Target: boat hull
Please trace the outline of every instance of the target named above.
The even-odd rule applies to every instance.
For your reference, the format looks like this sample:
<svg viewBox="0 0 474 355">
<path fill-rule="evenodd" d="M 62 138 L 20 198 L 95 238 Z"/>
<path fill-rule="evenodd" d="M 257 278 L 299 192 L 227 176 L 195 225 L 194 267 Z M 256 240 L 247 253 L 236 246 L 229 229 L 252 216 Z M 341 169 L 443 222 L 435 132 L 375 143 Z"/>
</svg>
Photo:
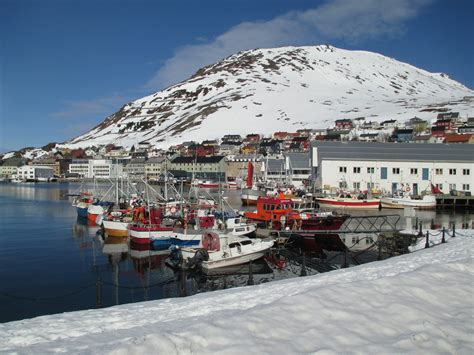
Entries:
<svg viewBox="0 0 474 355">
<path fill-rule="evenodd" d="M 399 209 L 409 208 L 424 209 L 436 209 L 436 199 L 434 198 L 432 199 L 418 200 L 399 198 L 392 198 L 389 197 L 381 199 L 381 204 L 382 208 Z"/>
<path fill-rule="evenodd" d="M 79 217 L 83 218 L 87 218 L 88 216 L 88 211 L 87 213 L 88 208 L 86 207 L 78 207 L 80 206 L 76 207 L 77 215 Z"/>
<path fill-rule="evenodd" d="M 380 205 L 380 200 L 376 199 L 367 200 L 347 199 L 317 199 L 320 208 L 335 209 L 378 209 Z"/>
<path fill-rule="evenodd" d="M 213 270 L 219 268 L 237 265 L 249 263 L 250 262 L 262 258 L 265 254 L 267 249 L 261 251 L 257 251 L 250 254 L 242 255 L 238 255 L 234 257 L 230 257 L 225 259 L 214 260 L 210 260 L 202 263 L 203 270 Z"/>
<path fill-rule="evenodd" d="M 159 240 L 168 239 L 174 234 L 172 228 L 163 228 L 144 225 L 145 226 L 129 226 L 129 236 L 131 241 L 138 244 L 150 244 L 152 240 Z"/>
<path fill-rule="evenodd" d="M 102 223 L 104 227 L 104 229 L 108 236 L 123 237 L 127 237 L 129 232 L 128 229 L 128 225 L 129 223 L 118 221 L 113 221 L 103 220 Z"/>
<path fill-rule="evenodd" d="M 151 240 L 151 244 L 154 250 L 165 250 L 171 247 L 171 246 L 188 247 L 195 247 L 199 246 L 200 242 L 200 240 L 184 240 L 177 238 L 170 238 L 168 239 L 157 239 Z"/>
<path fill-rule="evenodd" d="M 243 188 L 241 194 L 241 200 L 243 205 L 257 205 L 257 201 L 259 197 L 263 197 L 264 196 L 264 192 L 263 191 L 246 188 Z"/>
</svg>

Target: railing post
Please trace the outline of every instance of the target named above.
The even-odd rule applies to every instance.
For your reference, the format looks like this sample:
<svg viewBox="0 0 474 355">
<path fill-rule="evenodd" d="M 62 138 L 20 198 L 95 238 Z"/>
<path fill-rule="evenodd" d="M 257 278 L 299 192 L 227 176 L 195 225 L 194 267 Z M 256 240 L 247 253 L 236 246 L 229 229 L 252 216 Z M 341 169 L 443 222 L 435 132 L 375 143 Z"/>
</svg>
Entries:
<svg viewBox="0 0 474 355">
<path fill-rule="evenodd" d="M 302 267 L 301 271 L 300 276 L 307 276 L 306 263 L 305 254 L 303 251 L 302 258 Z"/>
<path fill-rule="evenodd" d="M 455 222 L 453 222 L 453 223 L 452 237 L 453 237 L 457 236 L 455 234 Z"/>
<path fill-rule="evenodd" d="M 442 234 L 442 243 L 446 243 L 445 236 L 445 228 L 443 225 Z"/>
<path fill-rule="evenodd" d="M 346 247 L 344 254 L 344 262 L 342 266 L 342 268 L 346 268 L 348 267 L 347 258 L 347 249 Z"/>
<path fill-rule="evenodd" d="M 102 300 L 101 302 L 102 296 L 102 282 L 100 276 L 99 277 L 96 281 L 96 308 L 101 308 L 102 306 Z"/>
<path fill-rule="evenodd" d="M 430 247 L 429 244 L 429 231 L 426 231 L 426 237 L 425 248 L 429 248 Z"/>
<path fill-rule="evenodd" d="M 249 264 L 249 278 L 247 284 L 248 285 L 254 285 L 253 272 L 252 261 L 250 261 Z"/>
</svg>

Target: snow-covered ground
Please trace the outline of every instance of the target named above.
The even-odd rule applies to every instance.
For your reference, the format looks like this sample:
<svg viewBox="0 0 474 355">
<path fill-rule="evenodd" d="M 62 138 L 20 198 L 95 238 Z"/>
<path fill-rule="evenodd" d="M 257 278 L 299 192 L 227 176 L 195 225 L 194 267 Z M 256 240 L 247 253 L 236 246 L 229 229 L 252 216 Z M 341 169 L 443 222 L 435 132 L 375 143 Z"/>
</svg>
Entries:
<svg viewBox="0 0 474 355">
<path fill-rule="evenodd" d="M 304 278 L 291 279 L 255 286 L 224 290 L 187 297 L 144 302 L 102 309 L 67 313 L 0 324 L 0 353 L 105 353 L 122 354 L 255 353 L 318 353 L 322 354 L 351 353 L 373 354 L 377 353 L 462 354 L 474 354 L 474 272 L 473 256 L 474 230 L 459 230 L 456 238 L 449 238 L 447 243 L 391 259 Z"/>
</svg>

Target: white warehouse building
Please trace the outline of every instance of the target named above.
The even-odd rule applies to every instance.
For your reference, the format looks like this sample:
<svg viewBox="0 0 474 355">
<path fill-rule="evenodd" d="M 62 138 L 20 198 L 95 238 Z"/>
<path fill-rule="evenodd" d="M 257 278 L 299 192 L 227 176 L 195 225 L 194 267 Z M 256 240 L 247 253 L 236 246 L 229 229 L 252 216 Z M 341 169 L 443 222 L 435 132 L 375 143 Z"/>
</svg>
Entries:
<svg viewBox="0 0 474 355">
<path fill-rule="evenodd" d="M 53 178 L 54 174 L 53 167 L 49 166 L 33 165 L 25 165 L 17 168 L 17 176 L 20 180 L 27 181 L 47 181 Z"/>
<path fill-rule="evenodd" d="M 91 159 L 89 160 L 75 160 L 70 164 L 69 168 L 69 172 L 72 173 L 77 174 L 82 177 L 87 178 L 107 179 L 119 177 L 123 175 L 123 167 L 121 163 L 116 163 L 111 160 L 97 159 Z"/>
<path fill-rule="evenodd" d="M 465 191 L 474 194 L 474 145 L 468 144 L 422 144 L 398 143 L 334 142 L 313 141 L 311 147 L 312 178 L 316 187 L 320 187 L 325 193 L 333 193 L 341 189 L 361 191 L 375 190 L 388 193 L 393 192 L 403 187 L 415 195 L 431 190 L 431 184 L 437 186 L 442 192 L 447 194 L 453 191 Z"/>
</svg>

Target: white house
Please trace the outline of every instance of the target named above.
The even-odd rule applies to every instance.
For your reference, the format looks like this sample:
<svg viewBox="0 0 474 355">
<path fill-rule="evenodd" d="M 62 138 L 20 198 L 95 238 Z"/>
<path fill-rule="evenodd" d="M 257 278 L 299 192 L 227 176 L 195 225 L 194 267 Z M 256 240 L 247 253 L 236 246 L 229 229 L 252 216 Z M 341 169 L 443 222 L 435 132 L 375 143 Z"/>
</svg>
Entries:
<svg viewBox="0 0 474 355">
<path fill-rule="evenodd" d="M 401 188 L 402 184 L 414 194 L 418 194 L 431 188 L 431 184 L 438 186 L 445 194 L 453 190 L 474 192 L 474 145 L 417 144 L 407 143 L 375 143 L 353 142 L 324 142 L 314 141 L 311 147 L 312 178 L 317 186 L 328 192 L 333 192 L 340 188 L 361 191 L 374 189 L 379 191 L 392 192 Z"/>
</svg>

